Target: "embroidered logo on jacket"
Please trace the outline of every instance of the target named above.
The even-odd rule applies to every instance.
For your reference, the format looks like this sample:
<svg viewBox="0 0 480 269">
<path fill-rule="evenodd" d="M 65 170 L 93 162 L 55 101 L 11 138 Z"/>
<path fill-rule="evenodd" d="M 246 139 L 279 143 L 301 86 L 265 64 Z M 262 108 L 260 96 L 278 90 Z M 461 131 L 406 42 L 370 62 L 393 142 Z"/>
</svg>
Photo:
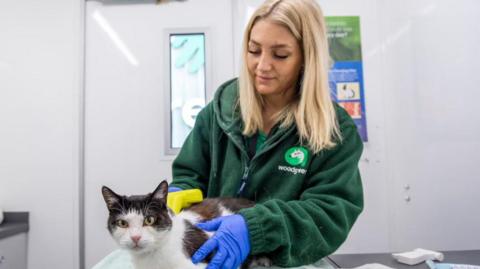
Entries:
<svg viewBox="0 0 480 269">
<path fill-rule="evenodd" d="M 285 154 L 285 159 L 287 163 L 293 166 L 297 166 L 300 165 L 301 167 L 305 167 L 307 163 L 308 159 L 308 152 L 305 148 L 301 147 L 291 147 Z"/>
<path fill-rule="evenodd" d="M 308 151 L 303 147 L 293 147 L 289 149 L 288 149 L 285 154 L 285 160 L 290 166 L 282 166 L 278 166 L 279 171 L 285 171 L 290 172 L 296 175 L 296 174 L 300 173 L 301 174 L 306 174 L 307 170 L 302 168 L 292 167 L 290 167 L 293 166 L 297 166 L 304 167 L 307 165 L 308 159 Z"/>
</svg>

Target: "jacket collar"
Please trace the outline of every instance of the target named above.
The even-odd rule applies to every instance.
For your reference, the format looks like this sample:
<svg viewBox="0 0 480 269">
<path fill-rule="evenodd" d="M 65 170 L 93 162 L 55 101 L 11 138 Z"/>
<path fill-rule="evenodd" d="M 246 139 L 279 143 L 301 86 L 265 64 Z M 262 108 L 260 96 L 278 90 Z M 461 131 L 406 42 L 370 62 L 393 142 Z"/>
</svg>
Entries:
<svg viewBox="0 0 480 269">
<path fill-rule="evenodd" d="M 215 95 L 213 102 L 213 107 L 218 124 L 223 130 L 233 141 L 238 147 L 246 152 L 246 149 L 242 132 L 243 128 L 243 122 L 241 118 L 238 101 L 238 79 L 236 78 L 226 82 L 220 86 Z M 266 151 L 270 148 L 274 146 L 287 137 L 293 134 L 296 129 L 294 125 L 286 128 L 279 128 L 272 129 L 272 132 L 266 142 L 267 143 L 262 151 Z"/>
</svg>

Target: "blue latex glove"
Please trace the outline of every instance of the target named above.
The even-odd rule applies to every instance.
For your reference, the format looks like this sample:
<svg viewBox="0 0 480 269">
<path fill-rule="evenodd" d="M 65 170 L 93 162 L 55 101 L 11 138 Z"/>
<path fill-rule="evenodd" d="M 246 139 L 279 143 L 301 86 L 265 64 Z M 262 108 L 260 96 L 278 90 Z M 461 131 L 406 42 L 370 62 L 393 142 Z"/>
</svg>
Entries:
<svg viewBox="0 0 480 269">
<path fill-rule="evenodd" d="M 183 189 L 177 187 L 171 186 L 173 187 L 168 187 L 168 193 L 173 192 L 182 191 Z"/>
<path fill-rule="evenodd" d="M 216 231 L 216 233 L 200 247 L 192 257 L 192 262 L 196 264 L 204 260 L 211 252 L 216 251 L 216 253 L 208 265 L 206 269 L 234 269 L 238 268 L 248 255 L 250 251 L 250 245 L 248 229 L 245 219 L 239 214 L 221 217 L 202 223 L 198 223 L 196 226 L 206 231 Z"/>
</svg>

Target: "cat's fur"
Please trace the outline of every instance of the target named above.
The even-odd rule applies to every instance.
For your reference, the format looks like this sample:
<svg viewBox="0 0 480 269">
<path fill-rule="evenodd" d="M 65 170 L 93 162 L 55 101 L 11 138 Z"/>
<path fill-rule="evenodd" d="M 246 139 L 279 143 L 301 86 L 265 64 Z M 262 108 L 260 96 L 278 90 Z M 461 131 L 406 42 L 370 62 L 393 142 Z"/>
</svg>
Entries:
<svg viewBox="0 0 480 269">
<path fill-rule="evenodd" d="M 168 182 L 162 181 L 154 192 L 146 195 L 126 196 L 121 196 L 106 187 L 102 187 L 102 194 L 109 210 L 108 229 L 113 237 L 120 247 L 127 250 L 131 255 L 133 264 L 135 269 L 188 269 L 205 268 L 207 264 L 201 263 L 194 265 L 190 258 L 195 252 L 212 234 L 197 228 L 194 224 L 218 217 L 234 214 L 243 208 L 254 206 L 253 202 L 245 199 L 233 198 L 223 198 L 207 199 L 186 209 L 176 216 L 166 205 L 168 190 Z M 257 265 L 270 266 L 271 262 L 267 257 L 249 257 L 241 268 L 250 268 Z M 149 216 L 154 217 L 154 222 L 150 225 L 144 224 Z M 208 262 L 212 255 L 204 261 Z"/>
</svg>

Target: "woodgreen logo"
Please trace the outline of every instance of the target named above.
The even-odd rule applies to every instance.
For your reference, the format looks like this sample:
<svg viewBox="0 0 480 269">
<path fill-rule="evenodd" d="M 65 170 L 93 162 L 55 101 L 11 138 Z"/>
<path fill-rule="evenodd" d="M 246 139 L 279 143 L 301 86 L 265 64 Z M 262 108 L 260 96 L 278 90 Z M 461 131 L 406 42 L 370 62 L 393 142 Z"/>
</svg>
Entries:
<svg viewBox="0 0 480 269">
<path fill-rule="evenodd" d="M 308 159 L 308 151 L 303 147 L 293 147 L 289 149 L 288 149 L 286 153 L 285 154 L 285 161 L 289 164 L 293 166 L 298 166 L 305 167 L 307 163 Z"/>
</svg>

